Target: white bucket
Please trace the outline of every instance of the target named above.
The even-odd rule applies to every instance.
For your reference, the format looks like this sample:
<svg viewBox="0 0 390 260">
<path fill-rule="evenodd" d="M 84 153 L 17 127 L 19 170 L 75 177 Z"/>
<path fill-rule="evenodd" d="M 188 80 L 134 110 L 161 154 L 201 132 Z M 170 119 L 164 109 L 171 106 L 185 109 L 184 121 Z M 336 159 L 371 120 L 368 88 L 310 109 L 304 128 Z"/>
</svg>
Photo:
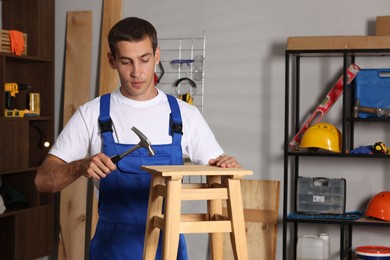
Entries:
<svg viewBox="0 0 390 260">
<path fill-rule="evenodd" d="M 298 239 L 297 248 L 297 260 L 328 260 L 330 255 L 329 236 L 327 233 L 321 233 L 320 237 L 313 235 L 306 235 L 302 236 Z"/>
</svg>

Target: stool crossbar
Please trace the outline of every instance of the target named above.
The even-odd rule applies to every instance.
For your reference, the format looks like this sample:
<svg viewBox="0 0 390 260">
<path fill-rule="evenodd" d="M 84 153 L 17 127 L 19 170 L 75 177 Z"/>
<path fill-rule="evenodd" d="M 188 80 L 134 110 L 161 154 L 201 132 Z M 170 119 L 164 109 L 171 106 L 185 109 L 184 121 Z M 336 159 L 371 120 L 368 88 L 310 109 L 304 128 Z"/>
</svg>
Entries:
<svg viewBox="0 0 390 260">
<path fill-rule="evenodd" d="M 149 205 L 146 226 L 144 250 L 144 260 L 155 260 L 160 232 L 163 229 L 163 260 L 169 260 L 176 259 L 180 234 L 193 233 L 209 233 L 210 239 L 211 259 L 216 260 L 223 259 L 223 233 L 230 233 L 233 252 L 236 260 L 247 260 L 248 256 L 243 208 L 240 181 L 245 175 L 251 175 L 252 171 L 239 168 L 223 168 L 212 166 L 190 165 L 182 165 L 178 166 L 145 166 L 141 168 L 152 175 L 149 198 Z M 207 201 L 207 213 L 201 214 L 181 214 L 181 201 L 203 200 Z M 182 184 L 183 176 L 206 176 L 206 183 Z M 227 202 L 227 210 L 223 211 L 223 200 Z"/>
</svg>

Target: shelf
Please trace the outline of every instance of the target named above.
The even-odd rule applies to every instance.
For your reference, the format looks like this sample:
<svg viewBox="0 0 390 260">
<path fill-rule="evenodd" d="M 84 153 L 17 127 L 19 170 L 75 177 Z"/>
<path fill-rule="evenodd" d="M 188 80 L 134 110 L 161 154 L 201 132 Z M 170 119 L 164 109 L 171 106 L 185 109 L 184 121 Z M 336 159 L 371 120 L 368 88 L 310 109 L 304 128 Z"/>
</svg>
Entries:
<svg viewBox="0 0 390 260">
<path fill-rule="evenodd" d="M 0 121 L 48 121 L 55 120 L 51 117 L 45 116 L 38 116 L 36 117 L 0 117 Z"/>
<path fill-rule="evenodd" d="M 20 173 L 32 172 L 32 174 L 36 174 L 34 173 L 37 171 L 38 167 L 30 167 L 26 168 L 20 168 L 13 170 L 0 171 L 0 176 L 5 175 L 11 174 Z"/>
<path fill-rule="evenodd" d="M 390 118 L 376 118 L 372 117 L 374 118 L 346 118 L 346 121 L 357 122 L 373 122 L 386 123 L 390 123 Z"/>
<path fill-rule="evenodd" d="M 18 56 L 15 55 L 11 53 L 0 52 L 0 56 L 4 57 L 7 59 L 11 59 L 28 61 L 32 61 L 48 63 L 53 63 L 54 61 L 54 59 L 41 57 L 24 55 Z"/>
<path fill-rule="evenodd" d="M 350 56 L 357 56 L 355 55 L 364 56 L 390 56 L 390 48 L 384 48 L 382 49 L 350 49 L 328 50 L 286 50 L 286 54 L 291 54 L 298 57 L 341 57 L 345 55 Z"/>
<path fill-rule="evenodd" d="M 21 213 L 29 213 L 29 212 L 42 209 L 45 210 L 51 207 L 50 205 L 41 205 L 43 206 L 27 207 L 15 209 L 12 209 L 8 210 L 8 209 L 2 214 L 0 214 L 0 221 L 1 219 L 2 218 L 6 218 L 12 216 L 14 216 Z"/>
<path fill-rule="evenodd" d="M 304 59 L 335 57 L 331 62 L 341 61 L 343 72 L 346 73 L 348 66 L 358 57 L 374 57 L 369 62 L 384 62 L 380 58 L 385 56 L 387 62 L 390 55 L 390 48 L 381 48 L 379 49 L 348 49 L 316 50 L 309 49 L 301 50 L 285 50 L 285 58 L 285 112 L 284 145 L 284 179 L 283 202 L 283 260 L 295 259 L 298 236 L 299 224 L 304 223 L 315 226 L 320 225 L 338 225 L 340 238 L 339 251 L 340 260 L 352 259 L 351 249 L 353 244 L 353 226 L 377 226 L 385 228 L 390 228 L 390 222 L 364 217 L 354 220 L 320 219 L 288 218 L 288 211 L 294 209 L 297 197 L 295 190 L 296 179 L 308 170 L 307 166 L 314 167 L 306 158 L 311 157 L 315 158 L 316 168 L 325 169 L 327 164 L 331 163 L 331 158 L 363 158 L 367 159 L 386 160 L 390 158 L 390 154 L 351 154 L 347 152 L 355 147 L 354 144 L 361 133 L 354 130 L 360 127 L 375 125 L 383 129 L 390 122 L 390 118 L 353 118 L 354 88 L 344 87 L 344 93 L 338 102 L 341 102 L 339 118 L 342 126 L 342 133 L 343 153 L 334 153 L 323 150 L 316 152 L 310 152 L 306 150 L 296 151 L 290 150 L 289 144 L 293 135 L 299 130 L 301 124 L 304 120 L 300 106 L 301 96 L 308 87 L 306 81 L 301 81 L 300 77 L 304 75 L 301 63 Z M 367 161 L 363 163 L 376 163 L 377 161 Z M 344 165 L 350 165 L 347 160 Z M 342 160 L 336 163 L 344 163 Z M 323 61 L 328 62 L 329 58 Z"/>
<path fill-rule="evenodd" d="M 46 156 L 50 148 L 44 145 L 45 140 L 54 143 L 55 115 L 54 99 L 55 79 L 55 49 L 54 42 L 55 0 L 18 0 L 6 1 L 2 0 L 1 13 L 2 28 L 17 30 L 27 34 L 27 55 L 17 56 L 12 53 L 0 52 L 0 134 L 0 142 L 4 151 L 0 157 L 0 177 L 4 192 L 12 194 L 12 189 L 6 189 L 7 186 L 16 190 L 26 203 L 22 204 L 13 203 L 13 200 L 4 200 L 7 209 L 0 217 L 0 229 L 1 259 L 12 259 L 19 260 L 44 258 L 57 259 L 56 251 L 58 239 L 56 213 L 56 195 L 51 193 L 40 193 L 35 186 L 36 171 Z M 13 82 L 32 86 L 24 90 L 19 89 L 12 101 L 12 107 L 19 110 L 30 109 L 29 99 L 31 93 L 40 93 L 40 116 L 28 117 L 5 117 L 4 112 L 7 107 L 4 84 Z"/>
<path fill-rule="evenodd" d="M 365 217 L 361 218 L 356 220 L 346 220 L 326 219 L 293 219 L 287 218 L 288 223 L 289 222 L 298 223 L 306 223 L 325 224 L 346 225 L 363 225 L 368 226 L 366 225 L 373 226 L 390 226 L 390 222 L 383 221 Z"/>
<path fill-rule="evenodd" d="M 290 156 L 297 156 L 316 157 L 331 157 L 350 158 L 366 158 L 370 159 L 379 158 L 390 158 L 390 155 L 386 154 L 352 154 L 334 153 L 330 153 L 320 152 L 316 153 L 300 152 L 288 152 L 287 155 Z"/>
</svg>

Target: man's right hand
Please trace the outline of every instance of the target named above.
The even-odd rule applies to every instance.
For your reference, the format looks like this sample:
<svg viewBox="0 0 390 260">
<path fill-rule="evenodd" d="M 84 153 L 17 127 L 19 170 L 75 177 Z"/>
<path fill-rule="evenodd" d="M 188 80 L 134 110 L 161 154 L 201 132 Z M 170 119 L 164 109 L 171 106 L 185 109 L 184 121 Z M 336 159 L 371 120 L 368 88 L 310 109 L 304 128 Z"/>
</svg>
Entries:
<svg viewBox="0 0 390 260">
<path fill-rule="evenodd" d="M 110 157 L 109 157 L 102 153 L 99 153 L 87 159 L 82 159 L 85 160 L 86 166 L 85 164 L 86 169 L 85 173 L 83 173 L 84 176 L 88 178 L 93 178 L 98 179 L 105 178 L 112 171 L 116 170 L 116 165 L 111 161 Z"/>
<path fill-rule="evenodd" d="M 100 153 L 91 157 L 78 160 L 68 163 L 57 157 L 49 154 L 38 169 L 35 179 L 35 185 L 40 192 L 50 192 L 54 193 L 63 189 L 75 181 L 81 176 L 84 176 L 89 178 L 100 179 L 106 177 L 111 171 L 116 170 L 116 166 L 109 157 L 102 153 Z"/>
</svg>

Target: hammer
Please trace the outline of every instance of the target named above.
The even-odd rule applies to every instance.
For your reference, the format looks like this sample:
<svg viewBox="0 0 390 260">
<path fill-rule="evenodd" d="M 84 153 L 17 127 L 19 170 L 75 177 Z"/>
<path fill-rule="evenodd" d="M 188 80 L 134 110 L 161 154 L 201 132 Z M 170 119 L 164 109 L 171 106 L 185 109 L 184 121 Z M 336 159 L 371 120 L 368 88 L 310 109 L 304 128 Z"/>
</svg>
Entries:
<svg viewBox="0 0 390 260">
<path fill-rule="evenodd" d="M 120 160 L 125 156 L 131 153 L 137 149 L 142 147 L 148 150 L 148 155 L 150 156 L 154 156 L 155 152 L 153 150 L 151 146 L 151 144 L 147 137 L 139 130 L 135 127 L 134 126 L 130 129 L 134 132 L 135 132 L 140 139 L 140 141 L 138 144 L 122 153 L 118 155 L 111 157 L 111 159 L 113 163 L 117 163 Z"/>
<path fill-rule="evenodd" d="M 361 112 L 367 113 L 370 114 L 374 114 L 378 116 L 379 117 L 389 117 L 390 115 L 390 111 L 381 108 L 377 108 L 361 106 L 359 100 L 357 100 L 354 107 L 354 117 L 358 117 L 358 113 Z"/>
</svg>

